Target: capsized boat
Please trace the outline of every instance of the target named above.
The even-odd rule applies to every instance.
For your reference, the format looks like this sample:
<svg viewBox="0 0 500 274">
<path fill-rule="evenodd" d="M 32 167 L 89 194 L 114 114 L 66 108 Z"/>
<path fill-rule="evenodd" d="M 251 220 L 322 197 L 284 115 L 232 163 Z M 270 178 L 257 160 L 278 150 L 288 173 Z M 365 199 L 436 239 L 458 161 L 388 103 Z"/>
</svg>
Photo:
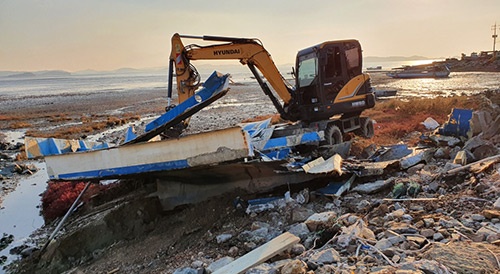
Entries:
<svg viewBox="0 0 500 274">
<path fill-rule="evenodd" d="M 404 66 L 399 68 L 395 68 L 391 71 L 387 73 L 387 76 L 394 78 L 401 78 L 405 79 L 412 78 L 445 78 L 449 76 L 450 72 L 449 68 L 443 64 L 424 64 L 426 65 L 410 66 Z"/>
</svg>

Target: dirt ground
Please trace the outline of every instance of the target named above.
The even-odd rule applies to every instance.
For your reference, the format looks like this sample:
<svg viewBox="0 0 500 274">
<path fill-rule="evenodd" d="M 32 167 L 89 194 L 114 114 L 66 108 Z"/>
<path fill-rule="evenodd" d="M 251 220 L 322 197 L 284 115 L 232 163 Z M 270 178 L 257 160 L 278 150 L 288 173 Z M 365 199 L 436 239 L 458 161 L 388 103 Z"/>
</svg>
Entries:
<svg viewBox="0 0 500 274">
<path fill-rule="evenodd" d="M 207 264 L 228 255 L 238 256 L 246 253 L 245 247 L 240 245 L 236 255 L 230 251 L 234 243 L 219 244 L 215 239 L 217 235 L 230 232 L 235 235 L 247 230 L 256 222 L 274 223 L 283 220 L 291 221 L 291 215 L 278 217 L 272 214 L 248 215 L 234 207 L 234 199 L 240 193 L 234 193 L 202 204 L 186 206 L 171 212 L 156 212 L 154 219 L 132 237 L 120 240 L 108 246 L 97 250 L 84 260 L 74 263 L 75 267 L 65 273 L 172 273 L 178 268 L 191 266 L 198 261 Z M 77 123 L 84 123 L 89 119 L 96 121 L 108 121 L 110 116 L 121 118 L 130 118 L 131 113 L 142 118 L 154 116 L 162 112 L 166 103 L 164 91 L 145 93 L 137 91 L 120 93 L 102 93 L 25 98 L 7 99 L 0 102 L 1 116 L 13 118 L 0 120 L 0 129 L 9 129 L 36 130 L 36 132 L 52 132 L 56 129 Z M 232 126 L 250 118 L 275 114 L 275 109 L 257 85 L 231 85 L 228 95 L 193 117 L 186 133 L 189 134 Z M 311 200 L 311 207 L 319 211 L 333 200 L 323 197 L 317 197 Z M 77 138 L 91 134 L 77 130 L 65 137 Z M 15 272 L 28 273 L 32 270 L 27 259 L 28 265 L 11 271 Z M 450 202 L 450 206 L 441 211 L 456 214 L 454 204 Z M 480 212 L 482 207 L 472 203 L 470 210 Z M 139 120 L 130 119 L 122 121 L 141 124 Z M 103 140 L 114 141 L 120 138 L 114 136 Z M 345 207 L 344 212 L 353 212 L 351 208 Z M 49 226 L 44 229 L 48 232 L 54 226 Z M 350 205 L 355 207 L 356 203 L 353 199 Z M 113 127 L 117 124 L 109 124 L 105 127 Z M 17 126 L 25 122 L 26 127 Z M 384 78 L 378 81 L 392 81 Z M 467 257 L 467 253 L 457 255 Z M 255 198 L 251 195 L 243 198 Z"/>
</svg>

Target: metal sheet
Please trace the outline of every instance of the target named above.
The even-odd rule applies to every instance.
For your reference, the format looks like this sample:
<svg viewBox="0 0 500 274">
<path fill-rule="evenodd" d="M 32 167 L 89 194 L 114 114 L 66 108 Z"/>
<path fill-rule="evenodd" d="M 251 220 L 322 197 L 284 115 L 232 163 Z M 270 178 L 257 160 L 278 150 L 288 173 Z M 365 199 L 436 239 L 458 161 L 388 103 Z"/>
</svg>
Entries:
<svg viewBox="0 0 500 274">
<path fill-rule="evenodd" d="M 225 95 L 229 89 L 228 87 L 229 81 L 229 75 L 222 75 L 216 72 L 214 72 L 205 82 L 202 89 L 196 92 L 196 94 L 186 100 L 148 124 L 146 126 L 146 132 L 125 143 L 125 145 L 128 144 L 143 142 L 147 141 L 156 136 L 165 130 L 180 123 L 213 102 Z"/>
<path fill-rule="evenodd" d="M 52 155 L 91 150 L 108 148 L 109 144 L 101 142 L 93 142 L 82 140 L 72 140 L 49 138 L 43 138 L 25 137 L 25 150 L 28 158 L 34 158 Z"/>
<path fill-rule="evenodd" d="M 126 176 L 159 171 L 172 170 L 217 163 L 244 158 L 250 154 L 245 132 L 238 127 L 227 129 L 187 136 L 179 139 L 137 144 L 101 150 L 50 156 L 46 156 L 47 170 L 50 179 L 63 180 L 71 180 L 117 178 Z"/>
<path fill-rule="evenodd" d="M 467 137 L 467 133 L 470 129 L 470 121 L 472 117 L 472 110 L 468 109 L 456 109 L 455 107 L 450 115 L 448 120 L 442 127 L 438 129 L 438 132 L 443 135 L 453 136 L 460 137 L 458 136 Z"/>
</svg>

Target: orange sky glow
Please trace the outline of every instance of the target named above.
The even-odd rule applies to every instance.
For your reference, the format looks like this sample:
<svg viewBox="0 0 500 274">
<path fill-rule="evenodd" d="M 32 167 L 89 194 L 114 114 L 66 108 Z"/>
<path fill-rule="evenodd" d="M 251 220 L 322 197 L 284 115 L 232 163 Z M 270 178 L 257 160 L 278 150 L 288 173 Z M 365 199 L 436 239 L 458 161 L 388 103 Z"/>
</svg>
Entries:
<svg viewBox="0 0 500 274">
<path fill-rule="evenodd" d="M 408 1 L 396 0 L 322 1 L 318 0 L 302 1 L 267 1 L 257 0 L 244 2 L 236 1 L 170 1 L 150 0 L 146 1 L 116 0 L 101 1 L 93 0 L 82 1 L 66 0 L 0 0 L 0 70 L 22 71 L 51 70 L 57 69 L 71 71 L 90 69 L 109 70 L 125 67 L 140 68 L 168 66 L 170 47 L 170 38 L 173 33 L 259 38 L 270 53 L 277 64 L 293 63 L 297 50 L 328 40 L 353 38 L 361 41 L 364 56 L 405 56 L 420 55 L 434 58 L 459 56 L 463 52 L 469 54 L 474 51 L 491 50 L 493 44 L 491 27 L 496 21 L 500 23 L 500 0 L 471 1 L 467 0 L 424 0 Z"/>
</svg>

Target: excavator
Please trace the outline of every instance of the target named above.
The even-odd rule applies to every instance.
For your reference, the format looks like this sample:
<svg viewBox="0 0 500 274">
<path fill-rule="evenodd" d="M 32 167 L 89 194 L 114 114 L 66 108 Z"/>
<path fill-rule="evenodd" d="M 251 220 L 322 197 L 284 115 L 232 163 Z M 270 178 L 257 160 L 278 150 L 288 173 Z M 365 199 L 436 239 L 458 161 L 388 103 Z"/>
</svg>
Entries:
<svg viewBox="0 0 500 274">
<path fill-rule="evenodd" d="M 374 135 L 373 124 L 370 118 L 360 116 L 365 109 L 375 107 L 375 97 L 370 86 L 370 76 L 362 72 L 362 52 L 360 44 L 357 40 L 345 40 L 324 42 L 299 51 L 296 57 L 296 65 L 292 70 L 296 83 L 292 85 L 286 81 L 277 68 L 270 55 L 259 39 L 230 37 L 181 35 L 176 33 L 171 38 L 172 47 L 169 68 L 168 101 L 167 112 L 172 105 L 173 78 L 176 77 L 176 86 L 179 103 L 183 102 L 195 94 L 201 83 L 200 75 L 191 61 L 200 60 L 238 60 L 243 65 L 248 66 L 263 91 L 270 99 L 282 118 L 298 124 L 301 129 L 313 131 L 324 131 L 325 142 L 331 145 L 343 142 L 343 133 L 353 132 L 364 137 L 370 138 Z M 209 45 L 200 45 L 194 44 L 184 45 L 183 39 L 195 39 L 208 41 Z M 189 118 L 183 120 L 181 124 L 186 127 L 189 122 Z"/>
</svg>

